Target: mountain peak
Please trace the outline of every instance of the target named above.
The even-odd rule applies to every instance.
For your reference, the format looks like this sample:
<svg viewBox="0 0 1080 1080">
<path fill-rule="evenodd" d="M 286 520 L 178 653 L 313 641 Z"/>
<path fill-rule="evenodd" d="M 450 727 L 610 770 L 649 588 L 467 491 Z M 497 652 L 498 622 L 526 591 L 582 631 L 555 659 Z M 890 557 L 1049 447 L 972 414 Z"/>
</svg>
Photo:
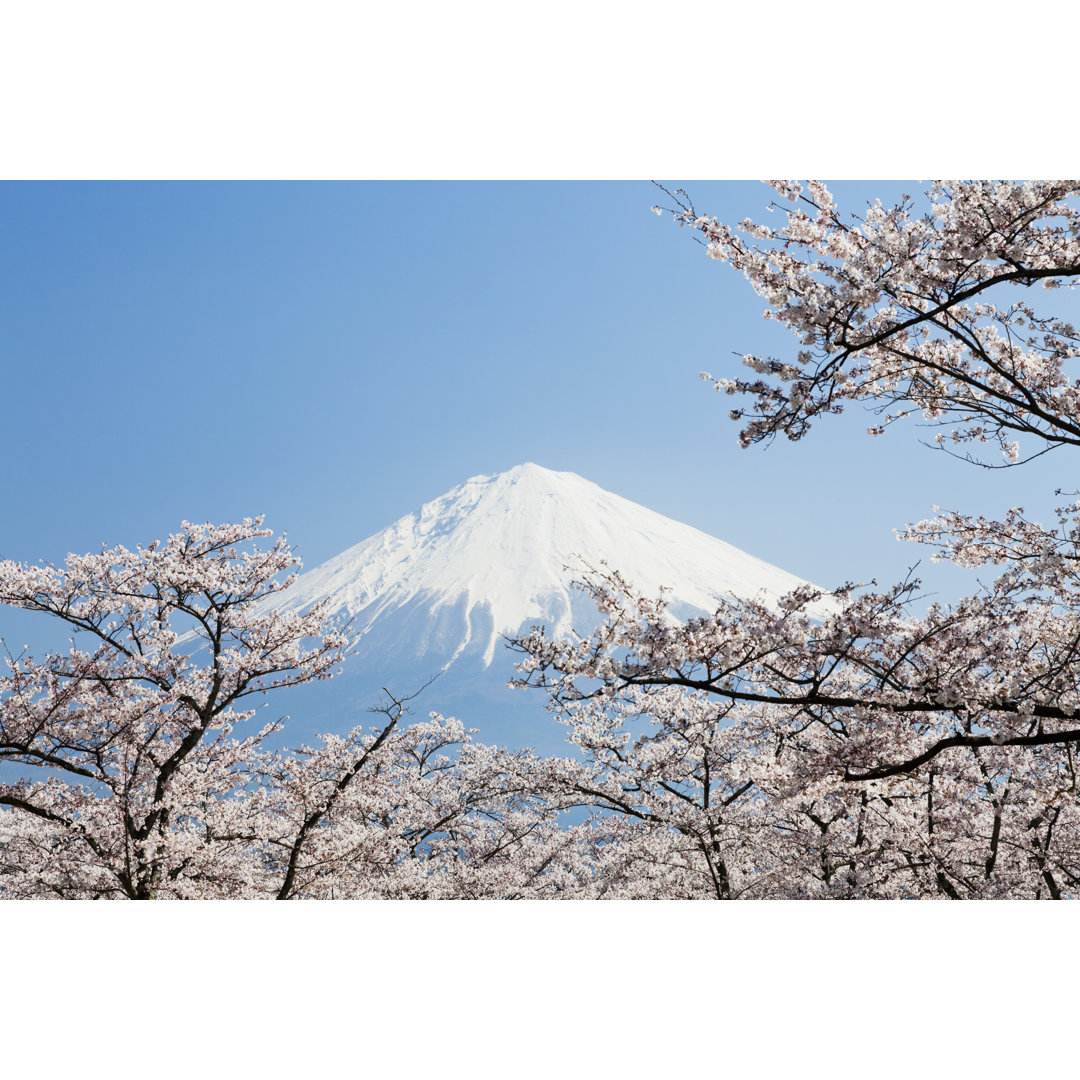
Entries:
<svg viewBox="0 0 1080 1080">
<path fill-rule="evenodd" d="M 531 462 L 526 462 L 499 473 L 473 476 L 446 494 L 451 495 L 463 488 L 472 486 L 483 487 L 498 494 L 518 498 L 525 498 L 535 494 L 566 492 L 582 486 L 600 491 L 599 487 L 573 472 L 551 470 Z"/>
<path fill-rule="evenodd" d="M 532 462 L 526 462 L 484 479 L 491 479 L 495 477 L 502 476 L 516 480 L 533 478 L 537 479 L 552 478 L 562 476 L 576 476 L 572 473 L 559 473 Z"/>
<path fill-rule="evenodd" d="M 578 619 L 587 633 L 593 625 L 572 582 L 582 561 L 594 566 L 606 561 L 636 587 L 652 595 L 667 586 L 673 611 L 680 615 L 713 611 L 720 596 L 727 594 L 773 601 L 805 582 L 715 538 L 609 492 L 573 472 L 556 472 L 530 462 L 496 474 L 475 476 L 299 578 L 296 584 L 279 598 L 284 609 L 301 609 L 330 598 L 332 613 L 349 617 L 372 662 L 384 653 L 399 660 L 410 655 L 447 666 L 465 652 L 475 653 L 488 666 L 503 635 L 540 622 L 556 635 L 566 634 Z"/>
</svg>

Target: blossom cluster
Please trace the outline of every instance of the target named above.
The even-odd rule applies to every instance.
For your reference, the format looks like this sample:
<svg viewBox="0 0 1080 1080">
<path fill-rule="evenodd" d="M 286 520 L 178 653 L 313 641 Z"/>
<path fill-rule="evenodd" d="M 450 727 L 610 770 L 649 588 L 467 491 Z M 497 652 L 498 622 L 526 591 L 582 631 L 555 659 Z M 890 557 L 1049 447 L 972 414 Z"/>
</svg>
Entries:
<svg viewBox="0 0 1080 1080">
<path fill-rule="evenodd" d="M 733 418 L 746 421 L 739 438 L 744 446 L 783 434 L 793 440 L 803 437 L 818 416 L 840 412 L 848 402 L 868 402 L 882 418 L 867 430 L 878 435 L 895 421 L 914 415 L 941 429 L 933 443 L 940 449 L 972 455 L 985 445 L 998 447 L 1000 466 L 1023 461 L 1025 436 L 1029 458 L 1047 446 L 1080 445 L 1080 382 L 1068 372 L 1068 362 L 1080 355 L 1080 338 L 1070 322 L 1037 311 L 1027 295 L 1031 287 L 1072 288 L 1080 272 L 1080 186 L 1075 182 L 937 182 L 926 192 L 928 209 L 920 215 L 908 196 L 889 208 L 876 201 L 859 217 L 845 218 L 822 182 L 773 181 L 784 223 L 771 226 L 744 219 L 736 228 L 697 211 L 681 192 L 671 193 L 676 221 L 701 233 L 709 256 L 742 272 L 765 303 L 764 316 L 787 327 L 801 345 L 794 362 L 746 354 L 743 362 L 758 378 L 702 376 L 723 393 L 749 395 L 752 405 L 732 410 Z"/>
</svg>

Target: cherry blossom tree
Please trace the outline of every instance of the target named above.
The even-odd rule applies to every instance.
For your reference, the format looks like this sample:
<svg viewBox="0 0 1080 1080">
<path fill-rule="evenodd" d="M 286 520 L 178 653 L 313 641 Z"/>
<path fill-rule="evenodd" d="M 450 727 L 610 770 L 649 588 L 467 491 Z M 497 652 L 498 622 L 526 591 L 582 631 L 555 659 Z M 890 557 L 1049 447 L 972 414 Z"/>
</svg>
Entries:
<svg viewBox="0 0 1080 1080">
<path fill-rule="evenodd" d="M 331 676 L 344 657 L 346 639 L 340 631 L 325 627 L 320 608 L 301 616 L 267 610 L 260 604 L 292 582 L 280 576 L 298 563 L 282 537 L 264 549 L 253 542 L 271 535 L 259 518 L 232 525 L 184 525 L 178 534 L 133 551 L 118 546 L 88 556 L 70 556 L 63 567 L 0 562 L 0 601 L 61 620 L 75 631 L 70 650 L 36 659 L 30 652 L 7 656 L 7 674 L 0 678 L 0 760 L 30 769 L 31 778 L 0 785 L 4 861 L 8 870 L 38 867 L 34 888 L 57 895 L 151 897 L 162 895 L 246 895 L 255 873 L 245 858 L 250 800 L 239 798 L 247 779 L 242 766 L 278 724 L 270 724 L 244 739 L 233 738 L 234 727 L 255 715 L 250 703 L 269 691 Z"/>
<path fill-rule="evenodd" d="M 816 593 L 803 589 L 772 610 L 756 603 L 731 601 L 711 616 L 681 623 L 667 617 L 663 602 L 637 594 L 613 571 L 599 571 L 582 584 L 607 619 L 597 633 L 580 641 L 550 640 L 539 627 L 515 642 L 525 656 L 520 684 L 544 687 L 588 762 L 564 762 L 548 780 L 549 788 L 653 830 L 680 836 L 684 879 L 675 895 L 816 897 L 1059 896 L 1080 884 L 1080 842 L 1075 759 L 1080 730 L 1067 714 L 1078 692 L 1075 642 L 1049 639 L 1058 651 L 1032 652 L 1032 634 L 1053 631 L 1053 623 L 1036 630 L 1020 617 L 1007 622 L 991 608 L 905 618 L 900 591 L 853 597 L 843 611 L 817 622 L 802 611 Z M 1069 686 L 1055 705 L 1042 706 L 1046 685 Z M 931 699 L 926 681 L 943 689 Z"/>
<path fill-rule="evenodd" d="M 802 345 L 794 358 L 780 359 L 748 354 L 742 360 L 757 378 L 704 376 L 722 393 L 750 395 L 753 404 L 732 411 L 732 419 L 747 421 L 739 438 L 744 446 L 783 434 L 792 440 L 804 437 L 817 417 L 842 411 L 847 402 L 869 402 L 883 418 L 869 430 L 878 435 L 892 422 L 916 413 L 940 429 L 934 443 L 943 449 L 996 445 L 1008 465 L 1055 447 L 1080 445 L 1080 381 L 1069 376 L 1066 363 L 1080 354 L 1080 339 L 1069 321 L 1036 308 L 1030 289 L 1072 289 L 1080 272 L 1080 186 L 1075 182 L 938 182 L 928 190 L 929 212 L 916 216 L 914 200 L 906 197 L 890 208 L 875 200 L 862 218 L 845 219 L 824 183 L 773 181 L 783 219 L 778 227 L 745 220 L 735 229 L 697 211 L 684 192 L 669 192 L 676 221 L 701 232 L 709 256 L 740 270 L 767 304 L 763 315 L 786 326 Z"/>
<path fill-rule="evenodd" d="M 528 751 L 512 752 L 476 743 L 460 721 L 434 713 L 426 720 L 398 727 L 402 703 L 393 700 L 387 725 L 367 731 L 360 727 L 342 737 L 324 735 L 322 747 L 260 755 L 250 769 L 259 791 L 258 807 L 265 878 L 277 898 L 445 899 L 450 898 L 533 898 L 578 895 L 589 876 L 585 828 L 560 828 L 561 804 L 533 782 L 537 763 Z"/>
</svg>

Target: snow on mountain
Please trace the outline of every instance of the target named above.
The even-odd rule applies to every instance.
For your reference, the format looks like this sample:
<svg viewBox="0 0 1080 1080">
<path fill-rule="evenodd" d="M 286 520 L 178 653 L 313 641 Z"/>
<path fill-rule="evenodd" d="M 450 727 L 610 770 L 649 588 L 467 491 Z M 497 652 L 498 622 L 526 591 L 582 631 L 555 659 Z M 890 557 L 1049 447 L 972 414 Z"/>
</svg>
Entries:
<svg viewBox="0 0 1080 1080">
<path fill-rule="evenodd" d="M 804 583 L 801 579 L 702 532 L 611 493 L 573 473 L 553 471 L 527 463 L 502 473 L 472 478 L 329 561 L 301 575 L 293 587 L 275 599 L 282 609 L 302 609 L 329 597 L 332 614 L 349 617 L 367 663 L 425 661 L 433 671 L 467 655 L 489 667 L 504 634 L 540 622 L 558 636 L 572 628 L 588 633 L 596 622 L 583 615 L 582 598 L 570 583 L 582 574 L 581 559 L 595 567 L 605 560 L 634 586 L 654 596 L 667 585 L 673 610 L 680 615 L 712 611 L 722 593 L 771 601 Z M 827 600 L 815 612 L 822 615 L 830 606 Z"/>
</svg>

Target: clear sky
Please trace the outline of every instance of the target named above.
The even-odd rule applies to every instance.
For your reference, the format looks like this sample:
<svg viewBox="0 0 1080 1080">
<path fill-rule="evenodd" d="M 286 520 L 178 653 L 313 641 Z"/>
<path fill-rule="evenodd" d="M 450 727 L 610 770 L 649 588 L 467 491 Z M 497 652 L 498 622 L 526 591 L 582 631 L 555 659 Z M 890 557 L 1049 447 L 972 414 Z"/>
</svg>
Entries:
<svg viewBox="0 0 1080 1080">
<path fill-rule="evenodd" d="M 894 540 L 892 528 L 928 515 L 931 504 L 993 512 L 1068 484 L 1067 460 L 989 475 L 919 447 L 911 425 L 874 440 L 862 434 L 870 419 L 858 412 L 822 426 L 803 442 L 741 451 L 727 413 L 734 399 L 716 395 L 697 373 L 731 371 L 744 351 L 792 353 L 796 342 L 760 316 L 763 305 L 739 274 L 706 258 L 690 232 L 648 211 L 662 195 L 647 182 L 6 183 L 0 189 L 0 319 L 6 408 L 0 433 L 10 486 L 0 520 L 0 555 L 27 560 L 151 540 L 187 519 L 223 521 L 263 512 L 274 530 L 286 530 L 311 568 L 472 475 L 499 471 L 525 461 L 572 472 L 828 587 L 850 578 L 893 580 L 921 553 Z M 698 207 L 729 221 L 762 213 L 771 193 L 762 184 L 673 181 L 688 187 Z M 857 210 L 868 198 L 921 189 L 914 183 L 838 183 L 840 205 Z"/>
</svg>

